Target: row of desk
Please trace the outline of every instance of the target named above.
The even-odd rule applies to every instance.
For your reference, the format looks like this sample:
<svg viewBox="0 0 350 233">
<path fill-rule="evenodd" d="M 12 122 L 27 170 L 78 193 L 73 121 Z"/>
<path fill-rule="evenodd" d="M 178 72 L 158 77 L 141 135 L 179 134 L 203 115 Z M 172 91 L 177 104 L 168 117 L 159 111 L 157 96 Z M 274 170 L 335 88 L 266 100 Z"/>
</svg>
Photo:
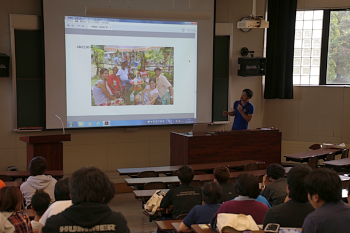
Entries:
<svg viewBox="0 0 350 233">
<path fill-rule="evenodd" d="M 23 181 L 30 176 L 31 176 L 30 171 L 0 171 L 0 175 L 11 176 L 9 177 L 16 178 L 22 178 Z M 63 170 L 48 170 L 43 174 L 48 175 L 50 175 L 55 178 L 58 179 L 62 178 L 64 174 Z"/>
</svg>

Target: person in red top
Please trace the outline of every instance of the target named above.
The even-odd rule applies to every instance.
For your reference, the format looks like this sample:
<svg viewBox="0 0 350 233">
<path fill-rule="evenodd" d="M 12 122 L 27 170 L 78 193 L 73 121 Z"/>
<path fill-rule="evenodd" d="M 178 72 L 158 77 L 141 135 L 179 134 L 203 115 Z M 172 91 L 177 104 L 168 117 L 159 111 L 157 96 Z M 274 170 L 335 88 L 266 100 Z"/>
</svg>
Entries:
<svg viewBox="0 0 350 233">
<path fill-rule="evenodd" d="M 121 83 L 119 77 L 117 75 L 118 69 L 117 67 L 113 67 L 113 73 L 109 75 L 107 82 L 107 84 L 112 92 L 114 96 L 115 96 L 119 98 L 121 96 L 120 91 L 122 90 L 121 85 Z"/>
<path fill-rule="evenodd" d="M 138 72 L 138 76 L 142 78 L 140 79 L 143 79 L 148 85 L 149 81 L 149 75 L 147 71 L 145 70 L 145 66 L 141 66 L 141 70 Z"/>
<path fill-rule="evenodd" d="M 0 190 L 1 188 L 6 186 L 4 182 L 0 179 Z"/>
</svg>

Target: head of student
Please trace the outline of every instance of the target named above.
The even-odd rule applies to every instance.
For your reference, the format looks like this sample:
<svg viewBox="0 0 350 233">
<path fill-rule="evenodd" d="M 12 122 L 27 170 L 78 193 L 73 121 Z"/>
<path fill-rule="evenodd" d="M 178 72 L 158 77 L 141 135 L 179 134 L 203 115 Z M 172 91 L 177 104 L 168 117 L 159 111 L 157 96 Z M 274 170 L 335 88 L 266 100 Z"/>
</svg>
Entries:
<svg viewBox="0 0 350 233">
<path fill-rule="evenodd" d="M 108 69 L 104 68 L 101 68 L 100 72 L 100 76 L 103 80 L 107 80 L 108 78 L 109 73 Z"/>
<path fill-rule="evenodd" d="M 266 171 L 267 177 L 271 178 L 275 180 L 278 180 L 279 178 L 283 178 L 285 174 L 285 169 L 280 165 L 276 163 L 272 163 L 274 164 L 270 164 L 267 168 L 267 173 Z"/>
<path fill-rule="evenodd" d="M 63 178 L 57 181 L 55 185 L 54 192 L 55 200 L 58 201 L 66 200 L 70 200 L 70 196 L 69 181 L 69 177 L 65 177 L 67 178 Z"/>
<path fill-rule="evenodd" d="M 157 77 L 161 74 L 161 69 L 158 67 L 157 66 L 154 70 L 155 73 Z"/>
<path fill-rule="evenodd" d="M 178 169 L 178 172 L 177 170 L 178 177 L 182 184 L 188 184 L 193 180 L 194 174 L 193 169 L 189 166 L 185 165 Z"/>
<path fill-rule="evenodd" d="M 128 63 L 128 62 L 129 61 L 125 60 L 123 62 L 122 60 L 121 66 L 124 71 L 125 67 L 127 67 Z"/>
<path fill-rule="evenodd" d="M 118 71 L 118 68 L 117 67 L 113 67 L 113 71 L 112 69 L 114 75 L 116 75 Z"/>
<path fill-rule="evenodd" d="M 245 89 L 242 91 L 241 100 L 243 101 L 247 101 L 253 97 L 253 91 L 249 89 Z"/>
<path fill-rule="evenodd" d="M 213 172 L 215 180 L 220 184 L 225 183 L 227 183 L 230 177 L 230 173 L 228 168 L 226 166 L 220 165 L 216 167 Z"/>
<path fill-rule="evenodd" d="M 36 213 L 38 216 L 42 216 L 47 209 L 51 201 L 49 194 L 48 194 L 42 190 L 38 190 L 33 196 L 31 201 L 32 207 L 32 208 Z"/>
<path fill-rule="evenodd" d="M 222 189 L 218 183 L 216 182 L 208 182 L 204 184 L 203 188 L 203 192 L 204 202 L 207 204 L 213 204 L 220 203 L 220 199 L 222 195 Z"/>
<path fill-rule="evenodd" d="M 29 164 L 29 170 L 31 175 L 34 176 L 39 175 L 43 175 L 45 173 L 47 165 L 47 163 L 46 159 L 40 156 L 37 156 L 32 159 Z"/>
<path fill-rule="evenodd" d="M 0 189 L 0 212 L 2 211 L 11 212 L 15 212 L 19 211 L 24 208 L 23 196 L 19 188 L 14 186 L 7 186 Z"/>
<path fill-rule="evenodd" d="M 69 180 L 69 184 L 72 201 L 73 204 L 77 204 L 85 202 L 103 203 L 107 203 L 113 198 L 115 190 L 113 183 L 109 179 L 106 174 L 99 169 L 93 166 L 83 167 L 72 174 Z"/>
<path fill-rule="evenodd" d="M 307 194 L 304 184 L 305 177 L 309 174 L 312 170 L 309 166 L 297 165 L 290 170 L 287 176 L 287 182 L 288 186 L 287 187 L 289 191 L 289 195 L 288 193 L 289 198 L 290 198 L 299 202 L 306 202 L 308 201 Z"/>
<path fill-rule="evenodd" d="M 342 196 L 342 188 L 341 181 L 338 174 L 335 171 L 325 168 L 314 169 L 309 175 L 307 175 L 304 182 L 306 190 L 308 194 L 308 198 L 310 202 L 313 206 L 316 209 L 320 207 L 324 204 L 328 202 L 337 202 L 341 200 Z"/>
<path fill-rule="evenodd" d="M 252 198 L 256 199 L 258 197 L 259 193 L 259 183 L 258 178 L 251 174 L 241 174 L 237 177 L 235 185 L 235 192 L 240 196 L 249 196 L 247 197 Z"/>
</svg>

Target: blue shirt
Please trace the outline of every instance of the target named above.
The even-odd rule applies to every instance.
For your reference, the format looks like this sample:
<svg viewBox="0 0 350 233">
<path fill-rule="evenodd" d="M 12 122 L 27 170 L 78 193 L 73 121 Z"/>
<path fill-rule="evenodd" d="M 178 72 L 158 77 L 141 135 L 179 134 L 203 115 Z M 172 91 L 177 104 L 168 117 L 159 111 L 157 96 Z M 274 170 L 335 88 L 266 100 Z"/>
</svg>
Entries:
<svg viewBox="0 0 350 233">
<path fill-rule="evenodd" d="M 237 109 L 241 101 L 240 100 L 235 102 L 233 108 L 235 111 L 235 117 L 234 122 L 232 126 L 232 130 L 241 130 L 248 129 L 248 122 L 244 119 L 242 115 Z M 242 108 L 243 112 L 248 115 L 249 114 L 253 114 L 255 109 L 253 105 L 248 101 Z"/>
<path fill-rule="evenodd" d="M 191 225 L 194 224 L 208 224 L 220 207 L 220 204 L 207 204 L 203 205 L 199 205 L 195 206 L 183 220 L 183 223 L 189 228 L 191 228 Z"/>
</svg>

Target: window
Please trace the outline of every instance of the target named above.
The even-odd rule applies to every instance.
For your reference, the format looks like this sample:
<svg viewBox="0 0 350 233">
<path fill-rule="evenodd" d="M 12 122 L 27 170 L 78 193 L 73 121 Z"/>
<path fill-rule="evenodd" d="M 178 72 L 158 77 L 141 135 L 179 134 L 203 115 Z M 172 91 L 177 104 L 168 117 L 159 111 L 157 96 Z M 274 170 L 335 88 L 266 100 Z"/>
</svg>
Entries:
<svg viewBox="0 0 350 233">
<path fill-rule="evenodd" d="M 310 10 L 308 11 L 297 11 L 296 19 L 293 72 L 293 85 L 299 85 L 350 84 L 350 11 L 346 10 Z"/>
</svg>

